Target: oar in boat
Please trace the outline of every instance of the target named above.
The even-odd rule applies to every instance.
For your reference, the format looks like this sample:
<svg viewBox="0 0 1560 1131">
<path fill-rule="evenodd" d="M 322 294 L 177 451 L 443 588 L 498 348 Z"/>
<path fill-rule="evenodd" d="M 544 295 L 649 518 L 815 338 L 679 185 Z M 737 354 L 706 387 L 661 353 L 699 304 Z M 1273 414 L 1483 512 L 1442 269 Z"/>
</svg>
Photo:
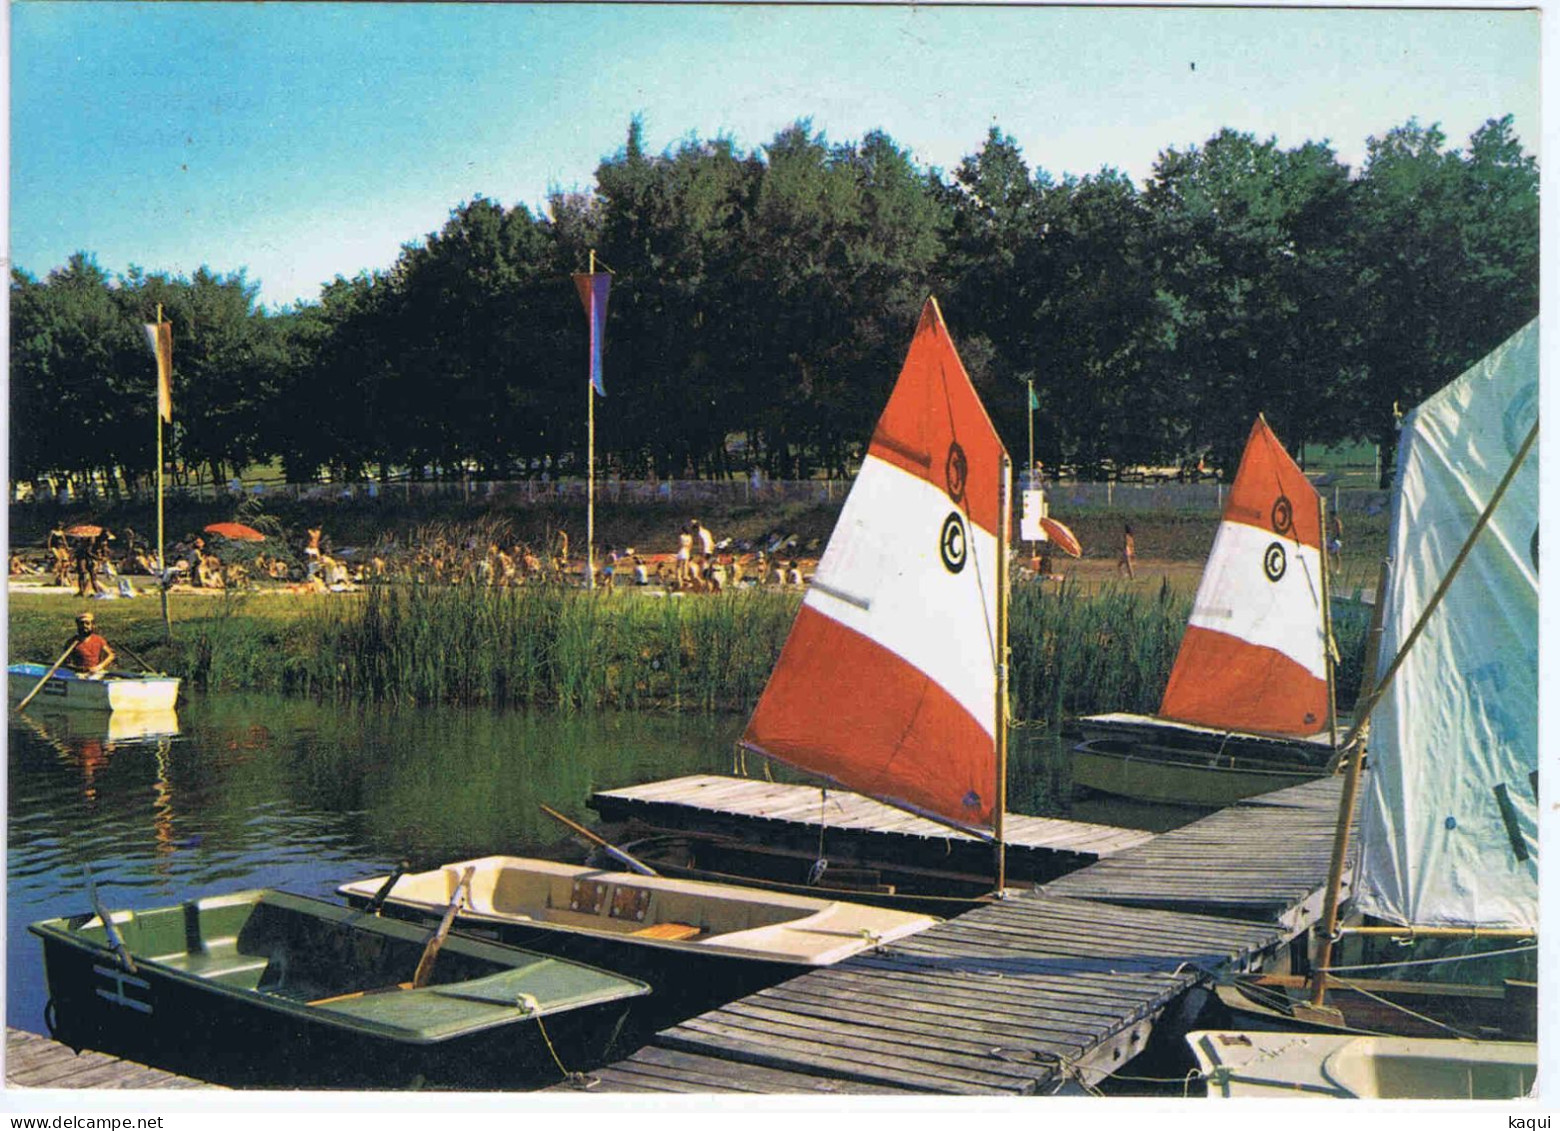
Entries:
<svg viewBox="0 0 1560 1131">
<path fill-rule="evenodd" d="M 76 646 L 76 641 L 72 640 L 65 651 L 39 681 L 38 683 L 26 697 L 18 703 L 16 707 L 17 712 L 23 710 L 42 689 L 70 655 Z"/>
<path fill-rule="evenodd" d="M 136 966 L 113 921 L 110 914 L 103 905 L 91 873 L 90 866 L 84 865 L 84 871 L 89 897 L 94 910 L 104 926 L 107 937 L 125 971 L 131 974 L 136 973 Z"/>
<path fill-rule="evenodd" d="M 415 989 L 424 987 L 431 977 L 438 954 L 452 926 L 464 893 L 468 891 L 475 870 L 474 866 L 468 866 L 463 873 L 438 927 L 428 942 L 412 979 L 411 988 Z"/>
<path fill-rule="evenodd" d="M 127 658 L 140 665 L 143 673 L 152 674 L 163 674 L 155 671 L 142 657 L 127 647 L 121 644 L 117 651 L 124 653 Z"/>
<path fill-rule="evenodd" d="M 659 875 L 655 870 L 593 832 L 568 818 L 545 804 L 538 804 L 542 811 L 608 852 L 608 854 L 639 874 L 650 876 Z"/>
<path fill-rule="evenodd" d="M 398 991 L 423 988 L 431 977 L 436 958 L 453 924 L 463 895 L 469 887 L 475 868 L 467 867 L 457 885 L 438 927 L 428 941 L 411 981 L 374 989 L 355 991 L 312 1000 L 307 1003 L 311 1006 L 320 1006 Z M 382 890 L 388 889 L 389 883 Z"/>
<path fill-rule="evenodd" d="M 369 914 L 379 915 L 394 885 L 411 867 L 410 861 L 403 859 L 398 863 L 372 898 L 365 909 Z"/>
</svg>

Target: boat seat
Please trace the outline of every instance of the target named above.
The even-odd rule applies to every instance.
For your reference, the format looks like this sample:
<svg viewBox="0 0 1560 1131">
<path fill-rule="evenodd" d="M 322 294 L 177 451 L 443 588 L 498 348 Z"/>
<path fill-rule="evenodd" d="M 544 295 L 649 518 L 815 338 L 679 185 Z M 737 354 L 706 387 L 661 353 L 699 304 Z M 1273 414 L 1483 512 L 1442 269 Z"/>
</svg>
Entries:
<svg viewBox="0 0 1560 1131">
<path fill-rule="evenodd" d="M 157 959 L 160 964 L 202 979 L 250 988 L 255 988 L 269 963 L 269 957 L 234 953 L 190 952 Z"/>
<path fill-rule="evenodd" d="M 636 937 L 677 941 L 692 938 L 702 933 L 699 927 L 681 923 L 667 922 L 636 930 L 630 933 Z"/>
</svg>

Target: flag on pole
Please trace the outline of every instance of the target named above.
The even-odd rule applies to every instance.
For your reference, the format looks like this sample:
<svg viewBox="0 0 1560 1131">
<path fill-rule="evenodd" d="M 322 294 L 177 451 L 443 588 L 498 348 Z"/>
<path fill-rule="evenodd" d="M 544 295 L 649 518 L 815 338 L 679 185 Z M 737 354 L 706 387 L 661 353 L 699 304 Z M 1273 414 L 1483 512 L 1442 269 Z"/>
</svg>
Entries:
<svg viewBox="0 0 1560 1131">
<path fill-rule="evenodd" d="M 158 381 L 158 410 L 163 422 L 172 423 L 171 395 L 172 349 L 171 323 L 143 324 L 148 345 L 157 359 Z"/>
<path fill-rule="evenodd" d="M 1035 411 L 1039 409 L 1039 403 L 1034 390 L 1033 384 L 1031 381 L 1028 385 L 1028 407 L 1030 411 Z"/>
<path fill-rule="evenodd" d="M 590 381 L 597 395 L 605 396 L 602 372 L 602 356 L 610 277 L 609 272 L 587 273 L 575 273 L 573 277 L 589 320 L 590 332 Z"/>
</svg>

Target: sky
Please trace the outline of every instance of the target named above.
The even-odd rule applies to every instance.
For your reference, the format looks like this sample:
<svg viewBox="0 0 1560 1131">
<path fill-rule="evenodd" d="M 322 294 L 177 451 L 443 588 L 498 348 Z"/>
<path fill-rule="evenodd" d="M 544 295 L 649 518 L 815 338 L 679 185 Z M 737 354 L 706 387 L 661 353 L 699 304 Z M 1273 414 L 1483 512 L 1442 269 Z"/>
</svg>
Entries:
<svg viewBox="0 0 1560 1131">
<path fill-rule="evenodd" d="M 15 0 L 10 5 L 10 256 L 13 264 L 40 278 L 85 250 L 108 272 L 245 273 L 269 309 L 316 299 L 332 278 L 391 266 L 403 245 L 440 228 L 454 207 L 477 196 L 542 211 L 550 189 L 590 189 L 597 164 L 623 146 L 631 116 L 641 114 L 651 151 L 722 134 L 751 151 L 801 117 L 839 142 L 882 128 L 923 166 L 950 171 L 997 126 L 1017 140 L 1032 168 L 1082 176 L 1112 165 L 1142 182 L 1162 150 L 1198 145 L 1226 126 L 1290 147 L 1324 139 L 1357 170 L 1369 139 L 1409 120 L 1439 124 L 1454 147 L 1489 118 L 1512 114 L 1519 137 L 1540 159 L 1538 11 L 861 5 L 416 4 L 158 3 Z"/>
</svg>

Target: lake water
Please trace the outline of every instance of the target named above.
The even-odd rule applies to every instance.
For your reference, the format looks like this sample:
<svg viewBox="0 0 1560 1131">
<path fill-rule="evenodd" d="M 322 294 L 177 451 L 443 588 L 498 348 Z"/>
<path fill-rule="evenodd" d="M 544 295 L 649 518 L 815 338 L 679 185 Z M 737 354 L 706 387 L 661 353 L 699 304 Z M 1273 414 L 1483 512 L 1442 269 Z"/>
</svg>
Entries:
<svg viewBox="0 0 1560 1131">
<path fill-rule="evenodd" d="M 248 887 L 276 887 L 329 900 L 343 881 L 385 873 L 403 856 L 420 868 L 487 854 L 555 855 L 569 851 L 568 834 L 537 808 L 543 802 L 588 825 L 595 819 L 584 803 L 592 792 L 692 773 L 730 773 L 743 718 L 609 713 L 575 715 L 420 708 L 397 713 L 256 694 L 189 698 L 173 716 L 137 727 L 89 712 L 67 712 L 37 704 L 9 721 L 6 1016 L 8 1025 L 43 1033 L 44 987 L 40 944 L 25 930 L 30 921 L 88 910 L 86 871 L 89 867 L 106 907 L 151 907 Z M 1148 828 L 1165 828 L 1196 815 L 1097 799 L 1073 800 L 1061 744 L 1049 736 L 1016 730 L 1009 775 L 1010 811 Z"/>
</svg>

